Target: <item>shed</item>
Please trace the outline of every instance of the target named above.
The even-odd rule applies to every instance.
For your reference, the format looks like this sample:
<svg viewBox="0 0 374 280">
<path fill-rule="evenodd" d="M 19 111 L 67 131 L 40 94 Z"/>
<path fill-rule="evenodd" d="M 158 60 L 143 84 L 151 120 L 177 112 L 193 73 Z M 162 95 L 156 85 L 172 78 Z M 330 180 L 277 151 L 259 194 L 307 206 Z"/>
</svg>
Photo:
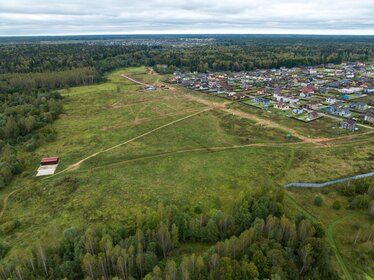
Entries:
<svg viewBox="0 0 374 280">
<path fill-rule="evenodd" d="M 53 157 L 48 157 L 42 158 L 41 162 L 40 160 L 40 165 L 44 166 L 47 165 L 54 165 L 58 164 L 59 160 L 59 157 L 55 156 Z"/>
</svg>

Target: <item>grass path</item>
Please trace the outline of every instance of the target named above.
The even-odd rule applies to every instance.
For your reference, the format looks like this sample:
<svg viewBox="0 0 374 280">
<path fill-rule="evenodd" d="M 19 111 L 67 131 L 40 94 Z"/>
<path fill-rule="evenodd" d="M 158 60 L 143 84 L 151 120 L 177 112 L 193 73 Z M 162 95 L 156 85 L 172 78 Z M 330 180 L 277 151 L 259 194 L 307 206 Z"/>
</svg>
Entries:
<svg viewBox="0 0 374 280">
<path fill-rule="evenodd" d="M 195 116 L 204 112 L 211 110 L 211 108 L 207 108 L 202 110 L 184 117 L 178 119 L 161 126 L 158 127 L 140 135 L 121 143 L 103 150 L 101 150 L 90 155 L 71 165 L 65 169 L 53 175 L 46 178 L 50 178 L 58 175 L 67 171 L 72 170 L 79 168 L 82 163 L 98 155 L 112 150 L 127 144 L 133 142 L 146 136 L 157 131 L 187 119 Z"/>
<path fill-rule="evenodd" d="M 114 166 L 118 164 L 122 164 L 139 161 L 149 159 L 159 158 L 174 155 L 197 152 L 217 152 L 236 149 L 255 147 L 282 147 L 286 146 L 297 145 L 301 142 L 293 142 L 291 143 L 256 143 L 240 145 L 224 146 L 218 146 L 198 148 L 180 150 L 168 151 L 155 154 L 141 156 L 134 158 L 111 163 L 105 165 L 95 167 L 90 169 L 91 171 L 110 166 Z M 281 171 L 284 172 L 286 171 Z"/>
<path fill-rule="evenodd" d="M 344 260 L 337 247 L 336 242 L 334 238 L 333 231 L 335 226 L 339 223 L 347 219 L 352 218 L 356 214 L 352 214 L 347 216 L 341 217 L 335 220 L 331 223 L 328 226 L 326 231 L 327 239 L 331 247 L 333 248 L 336 259 L 346 279 L 350 280 L 354 280 L 349 270 L 348 269 L 346 264 Z"/>
<path fill-rule="evenodd" d="M 6 196 L 3 200 L 3 205 L 2 209 L 0 213 L 0 219 L 1 219 L 5 211 L 7 204 L 8 199 L 17 192 L 21 190 L 22 189 L 24 188 L 22 187 L 19 188 L 15 190 L 14 190 Z"/>
<path fill-rule="evenodd" d="M 335 220 L 327 226 L 326 233 L 326 238 L 331 248 L 333 249 L 336 260 L 341 270 L 344 275 L 345 279 L 349 280 L 353 280 L 352 274 L 350 273 L 344 260 L 337 247 L 333 234 L 334 227 L 339 223 L 346 219 L 350 218 L 355 215 L 354 214 L 346 216 L 342 217 L 341 217 Z M 313 214 L 308 211 L 293 198 L 292 195 L 287 192 L 285 197 L 287 201 L 290 203 L 297 209 L 306 216 L 306 217 L 315 222 L 319 222 L 319 219 Z"/>
<path fill-rule="evenodd" d="M 44 180 L 48 179 L 68 171 L 76 169 L 84 162 L 98 155 L 112 150 L 132 142 L 144 137 L 152 133 L 174 124 L 195 116 L 204 112 L 211 110 L 211 108 L 206 108 L 206 109 L 199 111 L 184 117 L 168 123 L 151 130 L 138 136 L 126 141 L 111 147 L 94 153 L 82 159 L 76 163 L 57 173 L 51 176 L 44 178 Z M 5 197 L 3 200 L 3 204 L 2 209 L 0 213 L 0 219 L 1 219 L 6 209 L 8 199 L 17 192 L 27 188 L 27 186 L 23 187 L 21 187 L 13 191 L 7 195 Z"/>
<path fill-rule="evenodd" d="M 333 231 L 335 226 L 340 222 L 346 219 L 351 218 L 354 214 L 342 217 L 335 220 L 327 226 L 326 234 L 327 240 L 329 244 L 333 250 L 338 264 L 346 279 L 349 280 L 353 280 L 352 275 L 348 269 L 345 262 L 338 249 L 334 238 Z M 309 220 L 316 222 L 320 222 L 317 216 L 310 212 L 304 207 L 296 201 L 290 193 L 286 191 L 285 196 L 286 201 L 295 207 L 299 212 L 304 214 Z M 290 156 L 286 166 L 280 173 L 276 175 L 273 179 L 275 181 L 281 177 L 285 173 L 290 169 L 294 160 L 295 151 L 291 150 Z"/>
</svg>

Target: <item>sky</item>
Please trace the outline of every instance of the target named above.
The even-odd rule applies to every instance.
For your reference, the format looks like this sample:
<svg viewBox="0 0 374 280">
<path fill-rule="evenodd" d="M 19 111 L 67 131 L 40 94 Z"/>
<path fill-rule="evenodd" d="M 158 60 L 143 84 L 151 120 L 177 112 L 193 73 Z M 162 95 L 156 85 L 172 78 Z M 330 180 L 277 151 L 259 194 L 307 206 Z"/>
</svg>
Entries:
<svg viewBox="0 0 374 280">
<path fill-rule="evenodd" d="M 374 0 L 204 0 L 173 1 L 167 0 L 32 0 L 0 0 L 0 36 L 21 35 L 68 35 L 91 34 L 237 34 L 333 34 L 374 35 Z"/>
</svg>

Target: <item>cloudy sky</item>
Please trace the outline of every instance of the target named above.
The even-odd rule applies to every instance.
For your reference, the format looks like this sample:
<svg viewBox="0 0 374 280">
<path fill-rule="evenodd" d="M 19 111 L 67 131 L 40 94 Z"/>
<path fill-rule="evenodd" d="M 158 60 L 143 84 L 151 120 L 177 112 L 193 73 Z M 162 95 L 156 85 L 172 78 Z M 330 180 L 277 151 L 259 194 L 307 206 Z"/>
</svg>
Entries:
<svg viewBox="0 0 374 280">
<path fill-rule="evenodd" d="M 190 0 L 186 1 L 156 0 L 22 0 L 0 0 L 0 36 L 15 35 L 46 35 L 69 34 L 148 34 L 181 33 L 185 34 L 196 33 L 267 33 L 276 34 L 280 33 L 293 34 L 365 34 L 374 35 L 374 0 Z"/>
</svg>

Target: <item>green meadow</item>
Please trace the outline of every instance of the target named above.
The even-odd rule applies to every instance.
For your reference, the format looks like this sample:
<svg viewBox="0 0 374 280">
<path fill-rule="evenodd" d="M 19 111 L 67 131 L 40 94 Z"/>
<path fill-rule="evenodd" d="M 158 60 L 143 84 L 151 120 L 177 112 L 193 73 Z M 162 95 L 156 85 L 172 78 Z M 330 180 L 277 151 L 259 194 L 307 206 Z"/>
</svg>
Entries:
<svg viewBox="0 0 374 280">
<path fill-rule="evenodd" d="M 11 185 L 1 191 L 1 201 L 13 190 L 19 190 L 10 197 L 0 221 L 0 226 L 5 232 L 4 238 L 12 247 L 13 251 L 22 250 L 43 238 L 58 242 L 64 229 L 74 226 L 80 229 L 92 224 L 98 224 L 130 226 L 136 222 L 138 212 L 162 204 L 173 204 L 188 208 L 200 207 L 205 212 L 215 209 L 228 209 L 240 192 L 247 190 L 260 190 L 274 184 L 281 188 L 288 182 L 321 182 L 374 170 L 374 140 L 372 135 L 337 140 L 325 145 L 303 143 L 297 138 L 286 139 L 286 131 L 260 126 L 251 120 L 236 117 L 216 108 L 210 108 L 203 104 L 186 98 L 185 94 L 195 94 L 203 98 L 219 103 L 222 99 L 178 89 L 174 92 L 166 90 L 146 91 L 139 86 L 119 76 L 124 73 L 148 83 L 160 81 L 160 76 L 147 74 L 145 68 L 130 68 L 111 73 L 105 83 L 62 90 L 64 112 L 53 125 L 58 137 L 31 153 L 19 151 L 26 159 L 26 171 L 16 178 Z M 337 211 L 331 210 L 331 204 L 338 194 L 333 191 L 324 195 L 325 203 L 323 207 L 314 207 L 313 202 L 316 190 L 286 190 L 286 206 L 292 216 L 308 213 L 322 222 L 327 231 L 332 222 L 347 215 L 355 215 L 360 226 L 367 227 L 369 223 L 363 212 L 344 209 Z M 316 138 L 346 136 L 351 134 L 337 128 L 334 120 L 323 118 L 307 124 L 237 104 L 230 104 L 231 108 L 246 111 L 296 130 L 302 135 Z M 41 157 L 58 155 L 62 159 L 55 176 L 36 178 L 35 174 Z M 328 237 L 334 239 L 345 261 L 357 261 L 347 252 L 355 248 L 351 242 L 344 242 L 343 220 Z M 16 220 L 19 226 L 9 229 L 8 225 Z M 86 158 L 76 169 L 69 167 Z M 363 127 L 356 133 L 368 132 Z M 349 266 L 351 273 L 358 272 Z"/>
</svg>

